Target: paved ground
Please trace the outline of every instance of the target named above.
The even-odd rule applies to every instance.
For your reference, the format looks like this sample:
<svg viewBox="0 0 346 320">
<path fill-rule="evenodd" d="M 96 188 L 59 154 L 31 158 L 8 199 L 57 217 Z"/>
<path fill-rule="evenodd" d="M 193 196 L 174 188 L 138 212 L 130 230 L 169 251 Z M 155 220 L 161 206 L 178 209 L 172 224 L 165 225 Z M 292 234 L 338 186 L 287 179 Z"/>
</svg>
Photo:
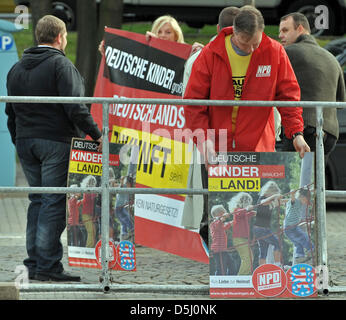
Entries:
<svg viewBox="0 0 346 320">
<path fill-rule="evenodd" d="M 54 292 L 30 291 L 21 291 L 19 296 L 21 300 L 57 299 L 61 300 L 68 299 L 99 299 L 106 300 L 110 299 L 139 300 L 176 300 L 180 299 L 189 300 L 200 300 L 209 299 L 206 289 L 209 283 L 209 267 L 210 266 L 152 249 L 143 247 L 136 247 L 137 272 L 132 272 L 111 271 L 112 281 L 112 288 L 119 288 L 104 294 L 101 289 L 97 291 L 83 290 L 83 289 L 65 292 L 60 289 Z M 25 249 L 25 225 L 26 221 L 25 214 L 28 203 L 26 195 L 2 194 L 0 198 L 0 282 L 13 283 L 21 273 L 22 260 L 26 256 Z M 331 283 L 335 286 L 346 286 L 346 262 L 345 258 L 346 224 L 346 204 L 340 203 L 327 206 L 328 259 L 330 266 L 329 272 Z M 66 270 L 74 274 L 80 274 L 82 278 L 81 285 L 99 285 L 99 278 L 102 270 L 70 267 L 67 263 L 66 245 L 63 263 Z M 168 291 L 160 292 L 161 285 L 193 286 L 191 292 Z M 155 288 L 153 293 L 143 292 L 136 290 L 129 290 L 125 285 L 134 285 L 135 289 L 143 285 Z M 327 296 L 318 299 L 346 299 L 346 293 L 331 293 Z M 17 185 L 25 185 L 25 181 L 20 170 L 18 170 Z M 61 239 L 66 243 L 66 232 Z M 33 284 L 41 285 L 41 283 L 32 281 Z"/>
</svg>

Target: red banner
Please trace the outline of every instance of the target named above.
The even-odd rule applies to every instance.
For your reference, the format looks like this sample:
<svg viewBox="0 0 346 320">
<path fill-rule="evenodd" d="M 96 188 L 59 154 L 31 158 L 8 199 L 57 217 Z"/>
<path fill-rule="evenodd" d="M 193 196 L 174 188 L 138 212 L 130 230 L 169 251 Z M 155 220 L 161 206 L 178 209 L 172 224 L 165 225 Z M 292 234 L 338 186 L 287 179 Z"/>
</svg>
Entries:
<svg viewBox="0 0 346 320">
<path fill-rule="evenodd" d="M 136 178 L 136 187 L 161 188 L 186 188 L 190 169 L 191 153 L 188 149 L 188 139 L 184 132 L 185 126 L 184 106 L 179 105 L 157 104 L 132 104 L 125 101 L 122 104 L 109 104 L 109 114 L 110 142 L 137 146 L 138 152 Z M 101 63 L 94 95 L 96 97 L 142 98 L 169 98 L 177 99 L 181 97 L 183 86 L 182 82 L 185 62 L 191 51 L 191 45 L 177 43 L 153 38 L 148 43 L 144 35 L 115 29 L 106 28 L 104 37 L 105 43 L 105 54 Z M 135 243 L 161 250 L 205 263 L 209 261 L 208 252 L 197 230 L 186 229 L 182 223 L 185 195 L 154 195 L 136 194 L 135 199 Z M 102 126 L 102 106 L 95 103 L 90 111 L 101 129 Z"/>
</svg>

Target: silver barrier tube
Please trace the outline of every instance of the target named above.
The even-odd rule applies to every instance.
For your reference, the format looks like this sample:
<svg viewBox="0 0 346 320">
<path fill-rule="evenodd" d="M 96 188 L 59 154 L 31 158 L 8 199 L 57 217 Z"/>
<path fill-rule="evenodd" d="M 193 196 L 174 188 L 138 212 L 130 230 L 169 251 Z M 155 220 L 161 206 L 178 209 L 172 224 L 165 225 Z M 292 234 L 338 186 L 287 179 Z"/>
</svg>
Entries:
<svg viewBox="0 0 346 320">
<path fill-rule="evenodd" d="M 331 293 L 339 293 L 346 292 L 346 286 L 332 286 L 328 288 L 328 292 Z"/>
<path fill-rule="evenodd" d="M 325 191 L 326 197 L 328 197 L 341 198 L 346 199 L 346 191 L 338 190 L 327 190 Z"/>
<path fill-rule="evenodd" d="M 326 215 L 325 192 L 325 173 L 323 135 L 323 112 L 322 107 L 318 106 L 316 109 L 316 177 L 316 208 L 318 232 L 317 234 L 318 242 L 318 265 L 322 267 L 320 269 L 322 273 L 328 265 L 327 258 L 327 243 L 326 220 Z M 330 281 L 323 281 L 321 291 L 325 293 L 328 289 L 328 287 L 323 287 Z"/>
<path fill-rule="evenodd" d="M 112 284 L 109 286 L 109 290 L 120 292 L 140 292 L 144 293 L 148 292 L 157 293 L 189 293 L 204 295 L 209 295 L 209 285 L 173 285 L 175 284 L 167 285 L 145 284 L 133 284 L 129 285 L 119 284 Z M 43 292 L 48 291 L 63 292 L 86 291 L 93 291 L 100 292 L 103 287 L 102 285 L 90 284 L 33 284 L 32 283 L 19 286 L 21 292 Z"/>
<path fill-rule="evenodd" d="M 89 188 L 85 189 L 83 188 L 47 187 L 48 188 L 38 187 L 33 188 L 29 187 L 0 187 L 0 193 L 6 193 L 10 194 L 17 193 L 28 193 L 32 192 L 39 193 L 47 193 L 48 190 L 51 193 L 102 193 L 102 187 Z M 193 189 L 179 188 L 175 189 L 159 188 L 135 188 L 118 188 L 110 187 L 108 191 L 112 194 L 119 193 L 142 194 L 184 194 L 188 195 L 199 194 L 207 194 L 210 192 L 206 189 Z M 330 197 L 346 199 L 346 191 L 338 190 L 325 190 L 325 194 L 326 198 Z"/>
<path fill-rule="evenodd" d="M 82 188 L 50 187 L 0 187 L 0 193 L 34 193 L 32 192 L 39 193 L 98 193 L 102 193 L 102 187 L 86 188 Z M 174 188 L 170 189 L 166 188 L 113 188 L 109 188 L 109 193 L 112 194 L 120 193 L 139 194 L 184 194 L 188 195 L 197 194 L 207 194 L 209 193 L 208 189 L 202 189 Z"/>
<path fill-rule="evenodd" d="M 105 103 L 112 104 L 164 104 L 187 105 L 213 105 L 223 107 L 234 106 L 267 107 L 271 106 L 284 107 L 291 107 L 316 108 L 316 101 L 253 101 L 241 100 L 237 101 L 223 100 L 210 100 L 188 99 L 165 99 L 143 98 L 113 98 L 91 97 L 53 97 L 55 96 L 48 97 L 32 96 L 28 97 L 16 96 L 0 96 L 0 102 L 10 102 L 14 103 L 18 102 L 39 103 L 70 103 L 101 104 Z M 319 101 L 318 105 L 324 108 L 346 108 L 346 102 L 329 102 Z"/>
<path fill-rule="evenodd" d="M 104 293 L 109 291 L 110 278 L 109 273 L 108 263 L 110 255 L 109 248 L 109 182 L 109 136 L 108 138 L 109 128 L 108 111 L 109 109 L 108 104 L 104 103 L 103 106 L 103 129 L 102 133 L 103 137 L 102 146 L 102 170 L 101 185 L 102 189 L 101 206 L 101 254 L 102 276 L 102 282 Z"/>
</svg>

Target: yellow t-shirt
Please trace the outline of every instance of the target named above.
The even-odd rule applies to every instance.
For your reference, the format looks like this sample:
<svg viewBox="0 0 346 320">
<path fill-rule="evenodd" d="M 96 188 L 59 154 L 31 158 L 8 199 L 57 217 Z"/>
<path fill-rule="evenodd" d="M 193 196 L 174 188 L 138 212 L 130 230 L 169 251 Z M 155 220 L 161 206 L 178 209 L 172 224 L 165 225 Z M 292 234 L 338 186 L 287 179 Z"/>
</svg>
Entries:
<svg viewBox="0 0 346 320">
<path fill-rule="evenodd" d="M 234 91 L 234 96 L 236 101 L 241 99 L 243 87 L 245 80 L 246 73 L 251 59 L 252 53 L 246 56 L 242 56 L 236 53 L 231 44 L 231 35 L 225 36 L 225 45 L 229 60 L 232 72 L 232 76 Z M 235 125 L 239 107 L 234 105 L 232 113 L 232 133 L 236 132 L 235 131 Z"/>
</svg>

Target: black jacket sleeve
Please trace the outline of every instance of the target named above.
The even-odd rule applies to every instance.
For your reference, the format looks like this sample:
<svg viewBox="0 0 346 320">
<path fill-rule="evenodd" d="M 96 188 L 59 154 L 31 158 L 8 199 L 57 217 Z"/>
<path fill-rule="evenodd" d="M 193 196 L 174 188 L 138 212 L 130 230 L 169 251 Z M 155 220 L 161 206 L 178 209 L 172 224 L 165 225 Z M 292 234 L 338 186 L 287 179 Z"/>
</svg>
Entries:
<svg viewBox="0 0 346 320">
<path fill-rule="evenodd" d="M 12 143 L 15 145 L 16 135 L 16 127 L 15 118 L 15 114 L 13 110 L 12 105 L 11 103 L 6 103 L 6 105 L 5 112 L 8 117 L 7 124 L 7 126 L 11 136 Z"/>
<path fill-rule="evenodd" d="M 70 61 L 66 59 L 64 62 L 57 65 L 56 73 L 57 88 L 59 96 L 63 96 L 80 97 L 84 96 L 84 82 L 82 77 L 74 65 Z M 64 109 L 70 121 L 82 131 L 91 136 L 95 140 L 101 137 L 101 133 L 91 115 L 86 105 L 82 104 L 64 104 Z"/>
</svg>

